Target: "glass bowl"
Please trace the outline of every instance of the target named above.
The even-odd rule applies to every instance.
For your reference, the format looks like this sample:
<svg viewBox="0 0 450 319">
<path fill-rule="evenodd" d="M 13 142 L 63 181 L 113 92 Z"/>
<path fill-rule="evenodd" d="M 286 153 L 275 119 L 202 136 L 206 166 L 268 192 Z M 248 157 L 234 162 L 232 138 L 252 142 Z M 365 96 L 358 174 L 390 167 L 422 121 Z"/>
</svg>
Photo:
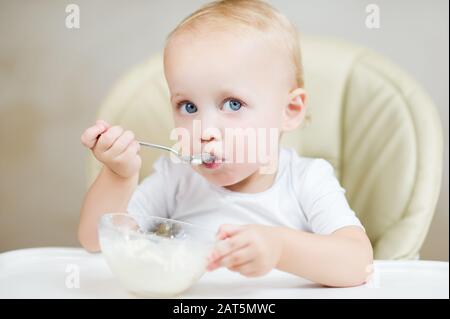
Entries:
<svg viewBox="0 0 450 319">
<path fill-rule="evenodd" d="M 112 272 L 119 280 L 126 289 L 135 294 L 146 297 L 172 297 L 180 294 L 188 289 L 197 282 L 206 271 L 207 261 L 207 256 L 215 244 L 215 232 L 192 224 L 174 220 L 151 216 L 137 220 L 131 215 L 124 213 L 111 213 L 102 216 L 98 225 L 101 250 Z"/>
</svg>

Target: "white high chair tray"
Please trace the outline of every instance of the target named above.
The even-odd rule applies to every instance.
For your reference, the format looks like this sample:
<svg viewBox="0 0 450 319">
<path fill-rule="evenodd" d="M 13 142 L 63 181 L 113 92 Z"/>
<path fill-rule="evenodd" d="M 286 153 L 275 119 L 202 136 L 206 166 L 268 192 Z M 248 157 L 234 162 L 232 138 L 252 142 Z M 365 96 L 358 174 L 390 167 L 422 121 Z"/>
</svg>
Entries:
<svg viewBox="0 0 450 319">
<path fill-rule="evenodd" d="M 327 288 L 298 277 L 275 270 L 261 278 L 247 278 L 222 268 L 205 274 L 195 286 L 177 298 L 284 298 L 449 298 L 449 262 L 425 261 L 376 261 L 374 274 L 368 284 L 362 286 L 349 288 Z M 79 248 L 35 248 L 12 251 L 0 254 L 0 298 L 136 298 L 136 296 L 124 290 L 109 269 L 101 254 L 90 254 Z M 74 280 L 75 276 L 80 280 Z"/>
</svg>

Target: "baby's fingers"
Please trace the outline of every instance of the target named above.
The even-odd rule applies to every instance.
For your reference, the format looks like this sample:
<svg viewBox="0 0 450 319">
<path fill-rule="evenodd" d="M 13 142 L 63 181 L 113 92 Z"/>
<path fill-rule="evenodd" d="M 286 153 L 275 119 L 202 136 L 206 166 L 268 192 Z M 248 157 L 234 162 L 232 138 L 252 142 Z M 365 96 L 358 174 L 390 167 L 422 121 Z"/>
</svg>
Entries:
<svg viewBox="0 0 450 319">
<path fill-rule="evenodd" d="M 116 140 L 121 136 L 123 132 L 123 128 L 119 126 L 114 126 L 110 128 L 107 131 L 99 137 L 98 142 L 96 146 L 96 150 L 100 153 L 107 152 L 105 151 L 109 150 Z"/>
<path fill-rule="evenodd" d="M 239 225 L 228 224 L 224 224 L 220 226 L 217 234 L 216 237 L 218 240 L 222 240 L 226 238 L 230 237 L 236 234 L 242 230 L 243 230 L 244 227 Z"/>
<path fill-rule="evenodd" d="M 139 143 L 136 141 L 132 141 L 126 148 L 124 152 L 120 154 L 117 158 L 118 161 L 128 162 L 130 161 L 139 153 L 140 147 Z"/>
<path fill-rule="evenodd" d="M 218 261 L 222 258 L 238 250 L 246 247 L 250 245 L 250 241 L 248 237 L 245 233 L 239 233 L 239 234 L 221 241 L 217 244 L 212 252 L 209 257 L 210 262 L 213 263 Z"/>
<path fill-rule="evenodd" d="M 92 149 L 95 145 L 100 135 L 107 130 L 107 128 L 104 124 L 98 123 L 97 124 L 85 130 L 86 131 L 82 134 L 81 139 L 82 144 L 88 148 Z"/>
<path fill-rule="evenodd" d="M 230 268 L 230 270 L 238 271 L 241 265 L 243 265 L 253 260 L 256 256 L 255 250 L 250 247 L 246 247 L 238 250 L 224 257 L 220 260 L 220 265 L 224 267 Z"/>
<path fill-rule="evenodd" d="M 134 136 L 133 132 L 129 131 L 125 131 L 113 144 L 104 154 L 105 157 L 110 158 L 114 158 L 118 156 L 124 152 L 130 145 L 134 140 Z"/>
</svg>

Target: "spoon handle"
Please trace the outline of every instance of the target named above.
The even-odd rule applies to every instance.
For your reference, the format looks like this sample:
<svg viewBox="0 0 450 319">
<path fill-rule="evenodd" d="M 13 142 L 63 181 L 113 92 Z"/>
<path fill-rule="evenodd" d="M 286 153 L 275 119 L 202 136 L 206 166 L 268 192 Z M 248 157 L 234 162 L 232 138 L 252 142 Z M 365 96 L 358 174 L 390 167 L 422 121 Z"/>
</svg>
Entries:
<svg viewBox="0 0 450 319">
<path fill-rule="evenodd" d="M 183 156 L 178 152 L 172 148 L 156 144 L 139 141 L 138 142 L 140 145 L 152 148 L 168 151 L 174 154 L 183 161 L 189 163 L 193 165 L 199 165 L 203 163 L 208 163 L 214 161 L 215 157 L 210 155 L 209 153 L 203 153 L 199 155 L 193 156 Z"/>
<path fill-rule="evenodd" d="M 176 155 L 179 156 L 180 156 L 180 154 L 172 148 L 156 144 L 139 141 L 138 143 L 143 146 L 164 150 L 171 152 Z"/>
</svg>

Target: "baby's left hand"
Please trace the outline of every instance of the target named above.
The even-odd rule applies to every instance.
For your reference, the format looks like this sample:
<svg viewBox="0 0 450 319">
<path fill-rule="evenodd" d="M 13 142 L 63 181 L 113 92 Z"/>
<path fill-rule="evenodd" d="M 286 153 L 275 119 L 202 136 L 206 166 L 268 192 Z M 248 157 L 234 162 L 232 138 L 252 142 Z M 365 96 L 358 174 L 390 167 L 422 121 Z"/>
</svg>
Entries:
<svg viewBox="0 0 450 319">
<path fill-rule="evenodd" d="M 229 270 L 237 272 L 245 276 L 252 277 L 262 276 L 277 266 L 281 253 L 281 239 L 276 227 L 257 225 L 247 225 L 243 226 L 226 224 L 220 227 L 217 235 L 217 239 L 221 240 L 217 245 L 208 258 L 209 262 L 207 269 L 211 271 L 221 267 L 227 267 Z"/>
</svg>

